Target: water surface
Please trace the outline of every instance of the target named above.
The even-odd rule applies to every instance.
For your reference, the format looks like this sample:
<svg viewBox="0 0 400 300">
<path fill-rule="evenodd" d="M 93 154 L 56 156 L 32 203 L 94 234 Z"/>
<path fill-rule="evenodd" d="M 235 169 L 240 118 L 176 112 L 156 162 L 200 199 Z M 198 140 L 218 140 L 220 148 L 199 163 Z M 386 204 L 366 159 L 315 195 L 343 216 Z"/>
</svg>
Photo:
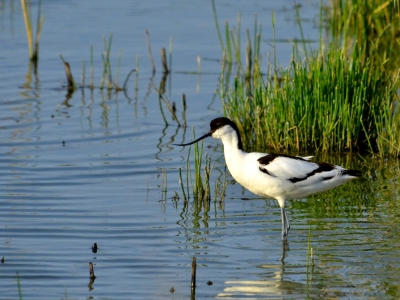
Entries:
<svg viewBox="0 0 400 300">
<path fill-rule="evenodd" d="M 219 77 L 221 52 L 215 29 L 210 2 L 182 1 L 42 1 L 42 13 L 45 18 L 41 42 L 38 80 L 26 81 L 28 67 L 26 39 L 19 1 L 1 1 L 0 12 L 0 41 L 3 46 L 0 56 L 0 139 L 0 255 L 5 261 L 0 264 L 0 299 L 18 299 L 18 277 L 23 299 L 186 299 L 190 296 L 191 261 L 194 255 L 198 260 L 196 297 L 233 299 L 273 298 L 354 299 L 399 297 L 399 231 L 398 161 L 384 161 L 368 156 L 327 156 L 318 158 L 347 167 L 363 169 L 363 178 L 327 193 L 288 203 L 287 211 L 292 225 L 288 245 L 282 245 L 280 212 L 275 200 L 259 198 L 244 190 L 226 173 L 228 184 L 225 197 L 214 199 L 214 191 L 209 207 L 196 206 L 193 199 L 184 202 L 178 178 L 178 168 L 186 167 L 187 149 L 176 148 L 172 143 L 191 140 L 193 125 L 199 134 L 206 131 L 210 120 L 222 114 L 221 102 L 215 94 Z M 241 11 L 242 27 L 252 30 L 255 13 L 263 27 L 265 66 L 272 38 L 271 14 L 275 12 L 277 40 L 300 39 L 292 2 L 260 1 L 215 1 L 222 28 L 225 20 L 236 25 L 237 12 Z M 66 95 L 64 70 L 59 53 L 70 63 L 75 78 L 79 83 L 83 60 L 89 73 L 90 44 L 94 49 L 95 85 L 99 85 L 102 72 L 102 36 L 108 37 L 113 32 L 111 57 L 114 77 L 117 69 L 118 52 L 121 48 L 120 83 L 139 60 L 139 73 L 132 76 L 126 94 L 88 89 L 78 90 L 69 99 Z M 167 80 L 165 97 L 176 103 L 178 117 L 183 124 L 181 95 L 186 94 L 187 108 L 184 115 L 189 127 L 179 127 L 162 104 L 167 123 L 163 119 L 155 87 L 159 87 L 162 77 L 159 53 L 161 47 L 168 48 L 172 39 L 172 71 Z M 307 39 L 318 39 L 318 3 L 303 1 L 301 11 Z M 213 180 L 223 180 L 226 171 L 220 144 L 209 138 L 204 145 L 215 163 Z M 277 43 L 277 58 L 283 66 L 289 64 L 292 44 Z M 152 51 L 156 61 L 157 73 L 152 77 L 144 33 L 147 28 L 150 34 Z M 97 279 L 90 285 L 88 262 L 93 262 Z M 313 254 L 313 264 L 307 260 L 309 236 Z M 99 244 L 97 254 L 90 251 L 93 243 Z M 197 56 L 201 58 L 201 73 L 198 74 Z M 32 2 L 32 9 L 35 16 L 38 2 Z"/>
</svg>

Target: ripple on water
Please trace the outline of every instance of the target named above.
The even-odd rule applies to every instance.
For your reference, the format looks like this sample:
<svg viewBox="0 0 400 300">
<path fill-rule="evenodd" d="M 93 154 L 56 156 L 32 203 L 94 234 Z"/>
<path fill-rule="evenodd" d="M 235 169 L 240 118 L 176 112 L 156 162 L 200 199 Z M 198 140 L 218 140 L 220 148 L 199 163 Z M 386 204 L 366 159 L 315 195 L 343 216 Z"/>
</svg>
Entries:
<svg viewBox="0 0 400 300">
<path fill-rule="evenodd" d="M 43 1 L 42 7 L 45 18 L 39 67 L 39 82 L 26 83 L 27 61 L 18 58 L 26 56 L 26 39 L 21 12 L 13 7 L 14 1 L 0 7 L 1 23 L 1 64 L 0 133 L 0 256 L 6 259 L 0 266 L 0 299 L 18 299 L 17 272 L 20 280 L 23 299 L 89 298 L 100 299 L 188 299 L 190 295 L 191 259 L 197 257 L 197 298 L 274 299 L 379 298 L 399 298 L 400 247 L 398 177 L 398 162 L 373 163 L 365 156 L 363 168 L 372 176 L 320 196 L 289 202 L 287 212 L 292 224 L 288 246 L 281 243 L 281 216 L 276 201 L 259 199 L 243 189 L 228 176 L 227 196 L 221 201 L 211 201 L 208 210 L 191 200 L 184 202 L 176 171 L 186 166 L 187 148 L 177 149 L 170 144 L 190 139 L 194 125 L 198 134 L 207 131 L 209 120 L 221 114 L 221 103 L 213 100 L 220 77 L 220 47 L 216 36 L 211 8 L 200 1 L 164 1 L 162 6 L 154 1 L 140 1 L 133 6 L 129 1 L 97 1 Z M 69 100 L 63 87 L 65 79 L 58 53 L 71 63 L 75 79 L 79 80 L 82 60 L 90 61 L 90 44 L 94 43 L 95 84 L 99 84 L 103 68 L 101 56 L 104 52 L 101 36 L 114 32 L 113 47 L 123 48 L 120 83 L 134 65 L 137 54 L 141 71 L 130 78 L 127 94 L 88 89 L 78 90 Z M 237 11 L 242 11 L 242 28 L 254 28 L 254 7 L 262 20 L 269 20 L 273 9 L 276 19 L 276 37 L 292 39 L 295 11 L 278 1 L 237 2 L 221 0 L 215 2 L 220 19 L 236 25 Z M 149 28 L 153 51 L 167 46 L 170 36 L 174 41 L 172 72 L 169 76 L 165 96 L 176 103 L 178 117 L 182 121 L 182 93 L 187 95 L 186 127 L 177 125 L 163 104 L 165 120 L 160 111 L 160 99 L 153 86 L 160 86 L 162 74 L 158 72 L 152 78 L 144 34 Z M 205 140 L 205 149 L 216 162 L 214 171 L 224 179 L 225 168 L 222 150 L 215 140 Z M 290 61 L 292 47 L 277 42 L 278 62 Z M 303 2 L 302 15 L 312 20 L 320 9 Z M 314 265 L 307 265 L 309 232 L 314 256 Z M 304 22 L 304 32 L 319 35 L 312 22 Z M 88 265 L 92 261 L 97 279 L 90 285 Z M 186 73 L 198 69 L 196 55 L 201 58 L 202 73 L 193 75 Z M 272 39 L 273 30 L 263 29 L 266 41 Z M 117 51 L 111 53 L 113 77 Z M 163 186 L 162 170 L 166 170 L 167 186 Z M 92 253 L 92 243 L 98 243 L 98 253 Z M 80 22 L 71 23 L 71 15 Z M 181 199 L 173 199 L 177 192 Z"/>
</svg>

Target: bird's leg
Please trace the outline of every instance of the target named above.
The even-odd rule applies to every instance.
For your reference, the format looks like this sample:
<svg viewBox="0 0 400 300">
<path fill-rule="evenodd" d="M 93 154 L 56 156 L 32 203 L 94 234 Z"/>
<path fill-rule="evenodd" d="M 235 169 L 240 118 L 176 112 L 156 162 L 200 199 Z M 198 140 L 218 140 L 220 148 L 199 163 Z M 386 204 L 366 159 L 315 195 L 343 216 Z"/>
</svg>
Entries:
<svg viewBox="0 0 400 300">
<path fill-rule="evenodd" d="M 288 219 L 286 215 L 285 208 L 283 207 L 281 207 L 282 226 L 282 240 L 286 240 L 287 238 L 290 227 Z"/>
<path fill-rule="evenodd" d="M 290 227 L 289 219 L 288 219 L 285 211 L 286 222 L 287 226 L 287 230 L 289 233 Z"/>
</svg>

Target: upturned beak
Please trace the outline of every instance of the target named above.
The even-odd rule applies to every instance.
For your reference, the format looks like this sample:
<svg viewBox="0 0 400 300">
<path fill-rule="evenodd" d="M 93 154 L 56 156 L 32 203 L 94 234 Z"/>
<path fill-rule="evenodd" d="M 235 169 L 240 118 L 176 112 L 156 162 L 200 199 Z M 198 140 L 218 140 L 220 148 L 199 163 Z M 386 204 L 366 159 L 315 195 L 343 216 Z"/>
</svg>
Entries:
<svg viewBox="0 0 400 300">
<path fill-rule="evenodd" d="M 191 145 L 200 141 L 201 140 L 211 136 L 212 134 L 213 133 L 209 132 L 208 133 L 193 141 L 185 144 L 174 144 L 172 145 L 181 146 L 186 146 Z"/>
</svg>

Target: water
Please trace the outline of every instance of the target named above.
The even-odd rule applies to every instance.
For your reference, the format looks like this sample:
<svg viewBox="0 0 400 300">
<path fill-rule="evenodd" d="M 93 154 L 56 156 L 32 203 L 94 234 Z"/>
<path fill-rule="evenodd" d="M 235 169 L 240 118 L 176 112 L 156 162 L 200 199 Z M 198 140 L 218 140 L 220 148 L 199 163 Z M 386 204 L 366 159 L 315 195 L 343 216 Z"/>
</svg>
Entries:
<svg viewBox="0 0 400 300">
<path fill-rule="evenodd" d="M 395 298 L 399 296 L 399 231 L 398 161 L 383 161 L 371 157 L 322 157 L 333 163 L 363 170 L 364 178 L 324 194 L 289 203 L 287 211 L 292 227 L 287 248 L 282 246 L 280 212 L 275 200 L 261 199 L 244 190 L 227 174 L 228 184 L 225 197 L 211 202 L 208 210 L 183 201 L 178 178 L 178 169 L 186 166 L 187 149 L 176 148 L 171 143 L 191 140 L 191 127 L 195 125 L 197 134 L 207 131 L 209 120 L 222 114 L 220 101 L 214 94 L 218 84 L 221 54 L 210 2 L 178 1 L 117 1 L 42 1 L 42 13 L 45 18 L 40 47 L 39 82 L 27 82 L 28 56 L 24 27 L 19 1 L 0 1 L 0 40 L 2 47 L 0 58 L 0 138 L 0 254 L 5 260 L 0 266 L 0 299 L 18 299 L 18 281 L 23 299 L 185 299 L 190 297 L 191 260 L 194 255 L 198 260 L 196 297 L 229 299 L 280 298 Z M 269 43 L 272 38 L 271 13 L 275 11 L 277 40 L 299 39 L 292 2 L 260 1 L 215 1 L 221 25 L 226 19 L 234 26 L 239 10 L 242 17 L 242 28 L 253 28 L 254 13 L 263 25 L 263 38 Z M 58 54 L 69 62 L 76 80 L 80 80 L 83 59 L 89 77 L 90 45 L 94 46 L 95 84 L 99 85 L 102 69 L 103 37 L 113 32 L 111 60 L 113 76 L 116 76 L 118 53 L 121 48 L 120 83 L 139 60 L 139 74 L 131 77 L 127 94 L 102 91 L 78 90 L 69 100 L 66 96 L 64 70 Z M 176 102 L 180 121 L 182 114 L 181 94 L 187 97 L 187 128 L 178 127 L 163 105 L 168 125 L 164 122 L 153 83 L 158 89 L 162 77 L 159 53 L 161 47 L 168 49 L 172 38 L 172 74 L 168 76 L 166 97 Z M 306 35 L 310 40 L 318 39 L 318 3 L 303 1 L 301 11 Z M 216 162 L 213 180 L 225 174 L 221 147 L 215 140 L 207 139 L 204 146 Z M 277 43 L 278 62 L 286 66 L 290 60 L 291 44 Z M 152 50 L 158 73 L 152 78 L 144 30 L 149 30 Z M 97 279 L 90 285 L 88 262 L 93 262 Z M 309 234 L 314 258 L 307 263 Z M 198 70 L 197 55 L 201 58 L 201 74 L 192 74 Z M 264 43 L 265 60 L 272 47 Z M 98 253 L 91 252 L 93 242 L 99 245 Z M 31 7 L 36 16 L 37 1 Z M 162 185 L 165 169 L 167 186 Z M 176 191 L 181 199 L 173 199 Z"/>
</svg>

